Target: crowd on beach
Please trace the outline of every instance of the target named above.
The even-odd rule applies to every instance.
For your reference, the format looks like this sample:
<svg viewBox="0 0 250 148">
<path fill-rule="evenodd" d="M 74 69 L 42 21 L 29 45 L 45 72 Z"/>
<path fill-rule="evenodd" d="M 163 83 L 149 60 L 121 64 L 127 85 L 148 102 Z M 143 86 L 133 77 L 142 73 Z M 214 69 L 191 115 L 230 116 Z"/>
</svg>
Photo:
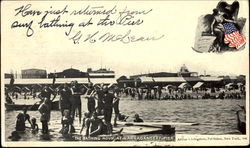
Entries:
<svg viewBox="0 0 250 148">
<path fill-rule="evenodd" d="M 119 105 L 120 95 L 117 85 L 108 85 L 100 84 L 94 85 L 91 82 L 86 85 L 82 84 L 78 84 L 77 81 L 73 81 L 69 84 L 64 84 L 57 87 L 52 87 L 45 85 L 39 93 L 38 98 L 40 99 L 39 104 L 38 112 L 40 113 L 40 121 L 42 125 L 41 131 L 44 135 L 49 133 L 49 124 L 52 106 L 52 103 L 58 94 L 60 97 L 60 102 L 59 100 L 61 115 L 61 123 L 62 127 L 60 131 L 63 135 L 72 133 L 76 132 L 74 125 L 75 117 L 79 115 L 79 122 L 83 125 L 79 133 L 89 137 L 95 137 L 99 135 L 105 135 L 120 134 L 123 129 L 118 130 L 114 131 L 113 128 L 117 126 L 117 120 L 124 121 L 129 117 L 121 114 L 119 110 Z M 24 108 L 23 112 L 18 114 L 16 124 L 16 130 L 13 134 L 17 131 L 25 131 L 25 122 L 28 121 L 30 125 L 33 132 L 37 132 L 39 128 L 35 118 L 30 119 L 30 117 L 27 113 L 28 108 Z M 87 99 L 87 106 L 88 112 L 85 112 L 82 120 L 81 118 L 81 94 Z M 143 120 L 139 117 L 139 113 L 134 116 L 134 122 L 143 122 Z M 113 110 L 115 114 L 113 124 L 111 123 Z M 8 91 L 6 91 L 6 99 L 11 97 Z M 12 96 L 15 97 L 15 95 Z"/>
<path fill-rule="evenodd" d="M 245 98 L 245 88 L 242 86 L 236 89 L 214 88 L 198 88 L 194 89 L 190 87 L 188 88 L 179 88 L 174 86 L 166 87 L 157 86 L 153 87 L 146 87 L 142 88 L 138 87 L 133 87 L 121 88 L 119 89 L 119 93 L 124 97 L 128 97 L 134 100 L 138 99 L 139 100 L 176 100 L 195 99 L 240 99 Z"/>
<path fill-rule="evenodd" d="M 113 84 L 109 90 L 119 96 L 123 98 L 131 98 L 131 100 L 168 100 L 203 99 L 240 99 L 245 98 L 246 93 L 244 84 L 236 87 L 227 88 L 223 87 L 208 87 L 194 88 L 190 87 L 180 88 L 176 86 L 170 85 L 164 87 L 162 86 L 151 86 L 147 85 L 139 87 L 120 87 L 116 84 Z M 17 87 L 11 94 L 6 94 L 7 98 L 7 102 L 10 104 L 15 102 L 10 99 L 17 99 L 21 98 L 26 99 L 36 99 L 39 95 L 41 91 L 42 86 L 36 85 L 40 88 L 34 87 L 29 88 L 24 86 L 22 89 Z M 81 84 L 77 84 L 79 89 L 77 91 L 83 94 L 87 93 L 88 85 Z M 63 86 L 61 85 L 51 90 L 59 95 L 60 95 L 60 89 Z M 99 91 L 100 85 L 104 86 L 104 84 L 94 84 L 94 88 Z M 21 96 L 20 98 L 20 94 L 22 94 Z"/>
<path fill-rule="evenodd" d="M 34 104 L 39 103 L 38 111 L 40 114 L 40 121 L 42 125 L 41 130 L 43 134 L 49 134 L 49 124 L 52 106 L 52 102 L 55 100 L 56 96 L 59 96 L 59 102 L 61 114 L 61 124 L 62 126 L 60 132 L 64 135 L 76 132 L 74 125 L 75 117 L 79 116 L 79 121 L 82 127 L 79 133 L 88 137 L 95 137 L 101 135 L 109 135 L 122 133 L 122 129 L 114 131 L 113 128 L 117 126 L 117 120 L 124 121 L 129 117 L 121 114 L 119 110 L 119 104 L 120 98 L 130 98 L 133 100 L 169 100 L 192 99 L 226 99 L 230 98 L 235 99 L 240 99 L 245 97 L 245 88 L 242 86 L 236 89 L 232 88 L 228 89 L 220 88 L 200 88 L 196 89 L 188 88 L 180 88 L 172 86 L 166 87 L 157 86 L 151 87 L 131 87 L 121 88 L 116 84 L 94 84 L 90 82 L 87 84 L 80 84 L 76 81 L 72 81 L 70 84 L 54 85 L 45 85 L 39 89 L 32 89 L 28 88 L 18 89 L 19 91 L 15 88 L 13 86 L 5 89 L 5 94 L 7 103 L 14 103 L 13 99 L 19 99 L 18 96 L 19 93 L 24 95 L 24 99 L 32 99 L 26 96 L 30 95 L 34 98 L 39 98 L 39 101 Z M 23 112 L 17 115 L 16 130 L 13 134 L 17 131 L 25 131 L 25 122 L 28 121 L 33 133 L 39 132 L 39 128 L 35 118 L 30 119 L 30 117 L 27 113 L 28 108 L 24 108 Z M 88 112 L 85 112 L 82 120 L 82 110 L 81 95 L 87 100 L 87 108 Z M 134 117 L 134 122 L 143 122 L 138 113 Z M 113 124 L 111 123 L 113 110 L 114 114 Z"/>
</svg>

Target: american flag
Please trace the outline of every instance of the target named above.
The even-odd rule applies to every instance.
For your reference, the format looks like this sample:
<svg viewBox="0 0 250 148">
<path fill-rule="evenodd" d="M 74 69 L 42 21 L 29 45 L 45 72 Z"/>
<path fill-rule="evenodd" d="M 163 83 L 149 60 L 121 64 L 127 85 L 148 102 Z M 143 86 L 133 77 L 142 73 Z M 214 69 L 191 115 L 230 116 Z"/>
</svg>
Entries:
<svg viewBox="0 0 250 148">
<path fill-rule="evenodd" d="M 223 25 L 225 30 L 225 34 L 224 43 L 229 44 L 228 46 L 231 47 L 236 47 L 236 49 L 239 49 L 240 48 L 246 43 L 245 38 L 243 35 L 241 35 L 233 23 L 224 23 Z"/>
</svg>

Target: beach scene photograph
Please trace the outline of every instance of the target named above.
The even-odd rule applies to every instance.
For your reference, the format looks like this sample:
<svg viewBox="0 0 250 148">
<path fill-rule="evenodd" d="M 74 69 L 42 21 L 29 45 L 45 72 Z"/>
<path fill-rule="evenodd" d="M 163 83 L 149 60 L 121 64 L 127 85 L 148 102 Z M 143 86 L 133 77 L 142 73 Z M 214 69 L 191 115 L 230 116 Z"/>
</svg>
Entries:
<svg viewBox="0 0 250 148">
<path fill-rule="evenodd" d="M 224 1 L 217 1 L 156 1 L 147 1 L 139 7 L 137 1 L 123 1 L 124 3 L 112 3 L 112 1 L 104 1 L 99 3 L 88 1 L 54 1 L 49 3 L 45 1 L 7 1 L 1 2 L 3 11 L 9 12 L 1 14 L 1 105 L 2 141 L 18 146 L 18 142 L 46 142 L 56 144 L 55 142 L 85 144 L 79 142 L 153 142 L 168 142 L 172 145 L 179 140 L 182 135 L 205 136 L 233 136 L 246 137 L 249 133 L 248 120 L 249 106 L 249 45 L 247 41 L 249 32 L 248 1 L 227 1 L 227 9 L 232 9 L 230 4 L 240 4 L 236 11 L 238 15 L 244 18 L 244 43 L 239 43 L 244 49 L 238 51 L 238 44 L 234 49 L 238 52 L 224 52 L 227 48 L 220 51 L 214 44 L 213 50 L 221 54 L 205 51 L 197 52 L 197 25 L 197 21 L 202 14 L 206 14 L 214 9 L 224 8 Z M 206 43 L 202 41 L 199 48 L 209 48 L 214 42 Z M 221 138 L 217 142 L 225 140 Z"/>
</svg>

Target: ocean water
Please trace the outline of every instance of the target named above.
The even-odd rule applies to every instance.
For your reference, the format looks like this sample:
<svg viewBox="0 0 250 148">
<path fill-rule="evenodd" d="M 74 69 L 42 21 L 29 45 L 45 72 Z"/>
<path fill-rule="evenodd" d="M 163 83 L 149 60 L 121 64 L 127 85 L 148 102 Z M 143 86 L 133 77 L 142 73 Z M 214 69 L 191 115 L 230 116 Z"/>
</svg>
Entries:
<svg viewBox="0 0 250 148">
<path fill-rule="evenodd" d="M 241 134 L 237 129 L 237 124 L 236 111 L 240 109 L 237 104 L 241 105 L 245 105 L 245 99 L 226 99 L 222 100 L 218 99 L 214 100 L 210 99 L 202 100 L 162 100 L 142 101 L 126 99 L 121 99 L 120 104 L 120 113 L 130 116 L 127 121 L 132 121 L 135 113 L 138 113 L 142 119 L 146 122 L 160 122 L 183 123 L 200 123 L 197 125 L 192 126 L 188 125 L 175 125 L 176 134 L 192 134 L 213 135 L 236 134 Z M 20 134 L 22 138 L 19 140 L 24 141 L 42 141 L 46 140 L 53 141 L 74 141 L 80 139 L 75 137 L 67 137 L 63 136 L 58 132 L 61 127 L 60 123 L 61 115 L 61 111 L 51 111 L 51 120 L 49 126 L 50 130 L 50 134 L 45 137 L 40 132 L 33 135 L 29 129 L 25 132 Z M 22 111 L 5 111 L 5 133 L 6 141 L 10 141 L 8 138 L 15 129 L 16 115 Z M 36 118 L 40 128 L 42 127 L 39 120 L 40 114 L 36 111 L 28 111 L 29 116 Z M 82 97 L 82 110 L 83 112 L 87 111 L 86 100 Z M 76 128 L 76 132 L 78 133 L 81 126 L 77 120 L 73 123 Z M 30 126 L 27 121 L 26 125 Z"/>
</svg>

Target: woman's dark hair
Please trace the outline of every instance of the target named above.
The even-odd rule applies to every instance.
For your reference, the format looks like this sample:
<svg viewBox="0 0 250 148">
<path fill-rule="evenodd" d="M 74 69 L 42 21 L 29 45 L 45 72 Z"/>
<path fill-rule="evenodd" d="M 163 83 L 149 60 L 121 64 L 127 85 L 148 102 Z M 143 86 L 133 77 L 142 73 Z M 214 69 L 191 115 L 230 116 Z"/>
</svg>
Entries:
<svg viewBox="0 0 250 148">
<path fill-rule="evenodd" d="M 223 17 L 226 19 L 229 19 L 229 15 L 225 13 L 224 15 L 223 13 Z"/>
<path fill-rule="evenodd" d="M 218 9 L 214 8 L 216 9 L 213 9 L 213 14 L 216 15 L 218 14 Z"/>
</svg>

